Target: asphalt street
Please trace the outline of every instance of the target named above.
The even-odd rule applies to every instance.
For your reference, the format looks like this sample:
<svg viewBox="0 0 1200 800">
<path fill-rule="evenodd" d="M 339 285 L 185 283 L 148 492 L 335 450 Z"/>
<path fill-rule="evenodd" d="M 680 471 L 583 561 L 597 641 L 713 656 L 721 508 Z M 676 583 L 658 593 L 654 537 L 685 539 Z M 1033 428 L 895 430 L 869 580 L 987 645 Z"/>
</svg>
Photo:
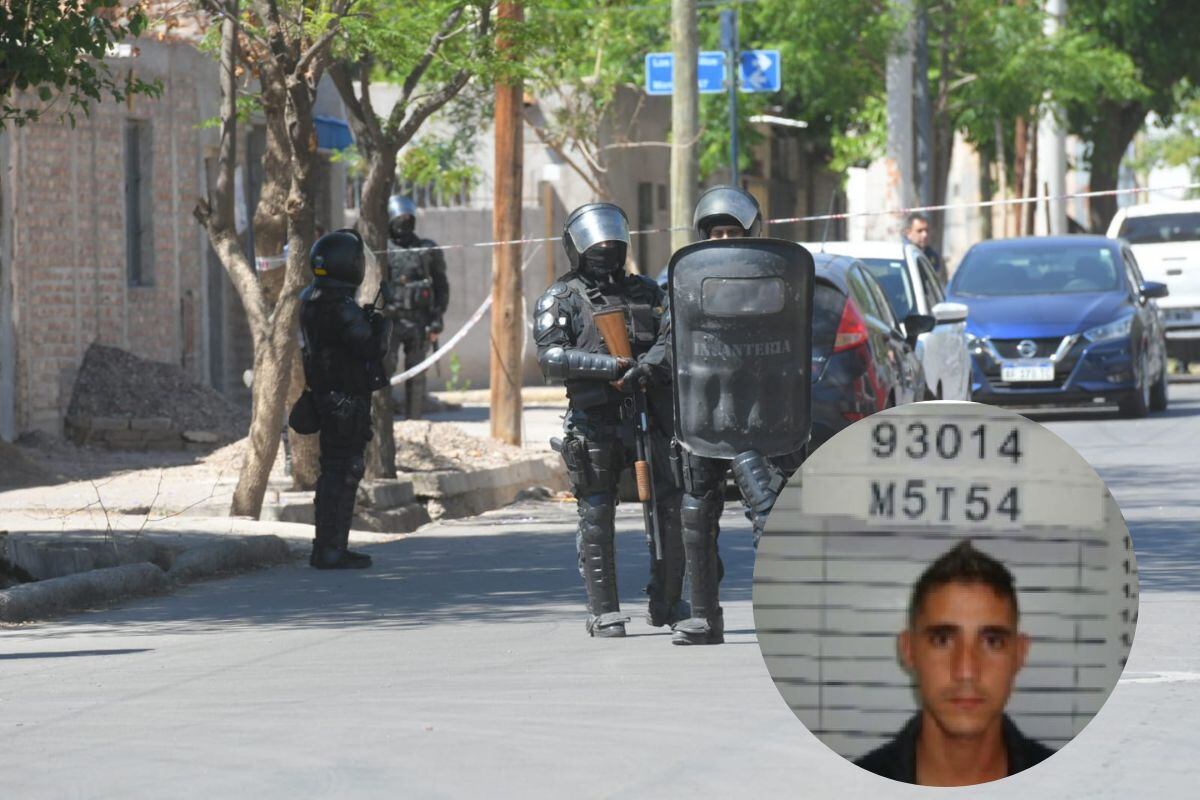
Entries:
<svg viewBox="0 0 1200 800">
<path fill-rule="evenodd" d="M 635 618 L 625 640 L 590 640 L 583 630 L 583 592 L 574 566 L 573 503 L 522 503 L 481 517 L 432 525 L 400 542 L 370 548 L 377 566 L 363 573 L 319 573 L 299 565 L 191 586 L 180 593 L 48 623 L 0 630 L 0 784 L 6 797 L 617 797 L 929 797 L 929 792 L 868 775 L 829 751 L 800 725 L 778 695 L 761 659 L 752 627 L 750 528 L 735 508 L 725 514 L 721 543 L 727 571 L 722 589 L 729 638 L 722 647 L 680 648 L 640 620 L 647 558 L 637 507 L 622 506 L 619 516 L 619 573 L 624 606 Z M 1132 530 L 1142 584 L 1139 626 L 1127 672 L 1102 712 L 1072 743 L 1043 765 L 997 784 L 939 795 L 990 798 L 1194 798 L 1200 730 L 1200 551 L 1200 383 L 1173 384 L 1171 411 L 1132 422 L 1108 412 L 1050 412 L 1035 416 L 1078 449 L 1111 486 Z"/>
</svg>

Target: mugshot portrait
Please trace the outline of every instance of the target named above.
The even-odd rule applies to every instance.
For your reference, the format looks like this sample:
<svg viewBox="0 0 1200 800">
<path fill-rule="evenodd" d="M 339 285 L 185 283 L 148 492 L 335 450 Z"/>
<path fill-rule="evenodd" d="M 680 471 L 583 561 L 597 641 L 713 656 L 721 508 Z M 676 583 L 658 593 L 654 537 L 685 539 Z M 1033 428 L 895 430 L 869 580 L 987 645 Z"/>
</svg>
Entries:
<svg viewBox="0 0 1200 800">
<path fill-rule="evenodd" d="M 855 453 L 877 441 L 871 431 L 828 443 L 803 466 L 797 483 L 782 494 L 757 552 L 753 593 L 756 629 L 766 665 L 781 695 L 802 723 L 833 751 L 866 770 L 893 780 L 926 785 L 967 785 L 1002 778 L 1036 765 L 1070 742 L 1096 714 L 1114 688 L 1129 652 L 1137 619 L 1137 577 L 1131 542 L 1120 509 L 1100 480 L 1069 446 L 1033 422 L 1008 420 L 1009 413 L 967 404 L 942 404 L 934 420 L 913 410 L 891 415 L 903 432 L 916 419 L 935 429 L 938 419 L 956 419 L 963 430 L 971 430 L 978 415 L 1019 428 L 1021 449 L 1037 453 L 1038 467 L 1016 477 L 1012 496 L 1023 505 L 1025 481 L 1069 483 L 1061 496 L 1096 507 L 1078 511 L 1079 525 L 1062 524 L 1063 515 L 1044 525 L 1029 518 L 972 526 L 968 520 L 882 520 L 870 511 L 878 498 L 851 479 L 849 472 L 870 472 L 871 464 L 855 464 Z M 986 485 L 996 499 L 1007 496 L 1010 484 L 996 484 L 994 463 L 973 471 L 961 463 L 917 469 L 909 461 L 896 466 L 903 479 L 939 487 L 942 468 L 971 485 Z M 1062 466 L 1074 460 L 1087 471 Z M 866 419 L 854 427 L 884 424 Z"/>
</svg>

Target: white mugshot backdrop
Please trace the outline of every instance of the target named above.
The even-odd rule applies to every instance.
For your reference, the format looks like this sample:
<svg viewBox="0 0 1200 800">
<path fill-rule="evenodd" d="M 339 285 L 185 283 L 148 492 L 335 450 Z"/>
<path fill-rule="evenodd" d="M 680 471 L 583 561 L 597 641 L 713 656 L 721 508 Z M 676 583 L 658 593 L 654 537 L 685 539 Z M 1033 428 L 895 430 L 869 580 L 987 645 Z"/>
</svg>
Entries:
<svg viewBox="0 0 1200 800">
<path fill-rule="evenodd" d="M 940 402 L 906 406 L 863 420 L 824 445 L 804 466 L 780 498 L 756 556 L 753 595 L 756 629 L 766 664 L 782 696 L 802 722 L 835 752 L 854 759 L 890 739 L 918 709 L 915 691 L 897 656 L 896 634 L 904 627 L 912 584 L 929 563 L 968 535 L 977 548 L 1001 560 L 1015 576 L 1021 615 L 1020 628 L 1033 639 L 1028 661 L 1019 675 L 1007 711 L 1024 733 L 1056 749 L 1070 741 L 1099 709 L 1116 684 L 1130 648 L 1137 615 L 1137 577 L 1132 548 L 1120 510 L 1098 477 L 1076 452 L 1051 432 L 1010 412 L 976 404 Z M 952 447 L 955 436 L 946 426 L 956 426 L 963 441 L 984 447 Z M 892 421 L 899 459 L 889 430 L 878 426 Z M 921 453 L 922 424 L 929 452 Z M 937 432 L 946 446 L 937 453 Z"/>
</svg>

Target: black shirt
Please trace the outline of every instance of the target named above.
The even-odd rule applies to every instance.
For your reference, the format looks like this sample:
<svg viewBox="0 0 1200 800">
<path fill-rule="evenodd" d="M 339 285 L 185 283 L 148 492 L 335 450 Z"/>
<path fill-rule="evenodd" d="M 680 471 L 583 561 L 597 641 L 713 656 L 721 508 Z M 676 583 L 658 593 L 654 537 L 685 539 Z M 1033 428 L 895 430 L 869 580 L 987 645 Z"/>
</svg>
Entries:
<svg viewBox="0 0 1200 800">
<path fill-rule="evenodd" d="M 856 765 L 883 777 L 910 784 L 916 784 L 916 745 L 921 726 L 921 713 L 913 716 L 900 732 L 890 741 L 855 761 Z M 1024 736 L 1010 719 L 1004 715 L 1002 735 L 1008 759 L 1008 775 L 1014 775 L 1048 758 L 1054 751 L 1040 743 Z"/>
</svg>

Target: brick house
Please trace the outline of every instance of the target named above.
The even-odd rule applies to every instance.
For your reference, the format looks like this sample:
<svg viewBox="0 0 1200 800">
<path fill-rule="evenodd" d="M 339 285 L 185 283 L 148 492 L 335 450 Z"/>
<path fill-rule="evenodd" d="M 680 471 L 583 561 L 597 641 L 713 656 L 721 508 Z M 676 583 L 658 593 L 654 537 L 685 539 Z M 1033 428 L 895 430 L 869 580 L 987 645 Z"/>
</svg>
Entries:
<svg viewBox="0 0 1200 800">
<path fill-rule="evenodd" d="M 99 102 L 74 127 L 53 118 L 0 132 L 0 438 L 9 439 L 34 429 L 60 436 L 83 354 L 92 342 L 123 348 L 141 357 L 179 365 L 192 380 L 207 382 L 234 399 L 246 399 L 241 373 L 253 363 L 241 302 L 191 212 L 214 172 L 217 132 L 201 125 L 219 112 L 218 69 L 211 56 L 199 52 L 190 41 L 141 39 L 128 57 L 111 61 L 115 74 L 132 71 L 143 79 L 161 81 L 161 97 Z M 239 222 L 244 221 L 248 251 L 253 247 L 249 223 L 261 181 L 262 125 L 252 123 L 241 128 Z M 344 167 L 325 160 L 319 173 L 326 187 L 319 201 L 319 221 L 327 227 L 340 227 L 344 200 Z M 322 86 L 317 112 L 342 117 L 331 86 Z"/>
</svg>

